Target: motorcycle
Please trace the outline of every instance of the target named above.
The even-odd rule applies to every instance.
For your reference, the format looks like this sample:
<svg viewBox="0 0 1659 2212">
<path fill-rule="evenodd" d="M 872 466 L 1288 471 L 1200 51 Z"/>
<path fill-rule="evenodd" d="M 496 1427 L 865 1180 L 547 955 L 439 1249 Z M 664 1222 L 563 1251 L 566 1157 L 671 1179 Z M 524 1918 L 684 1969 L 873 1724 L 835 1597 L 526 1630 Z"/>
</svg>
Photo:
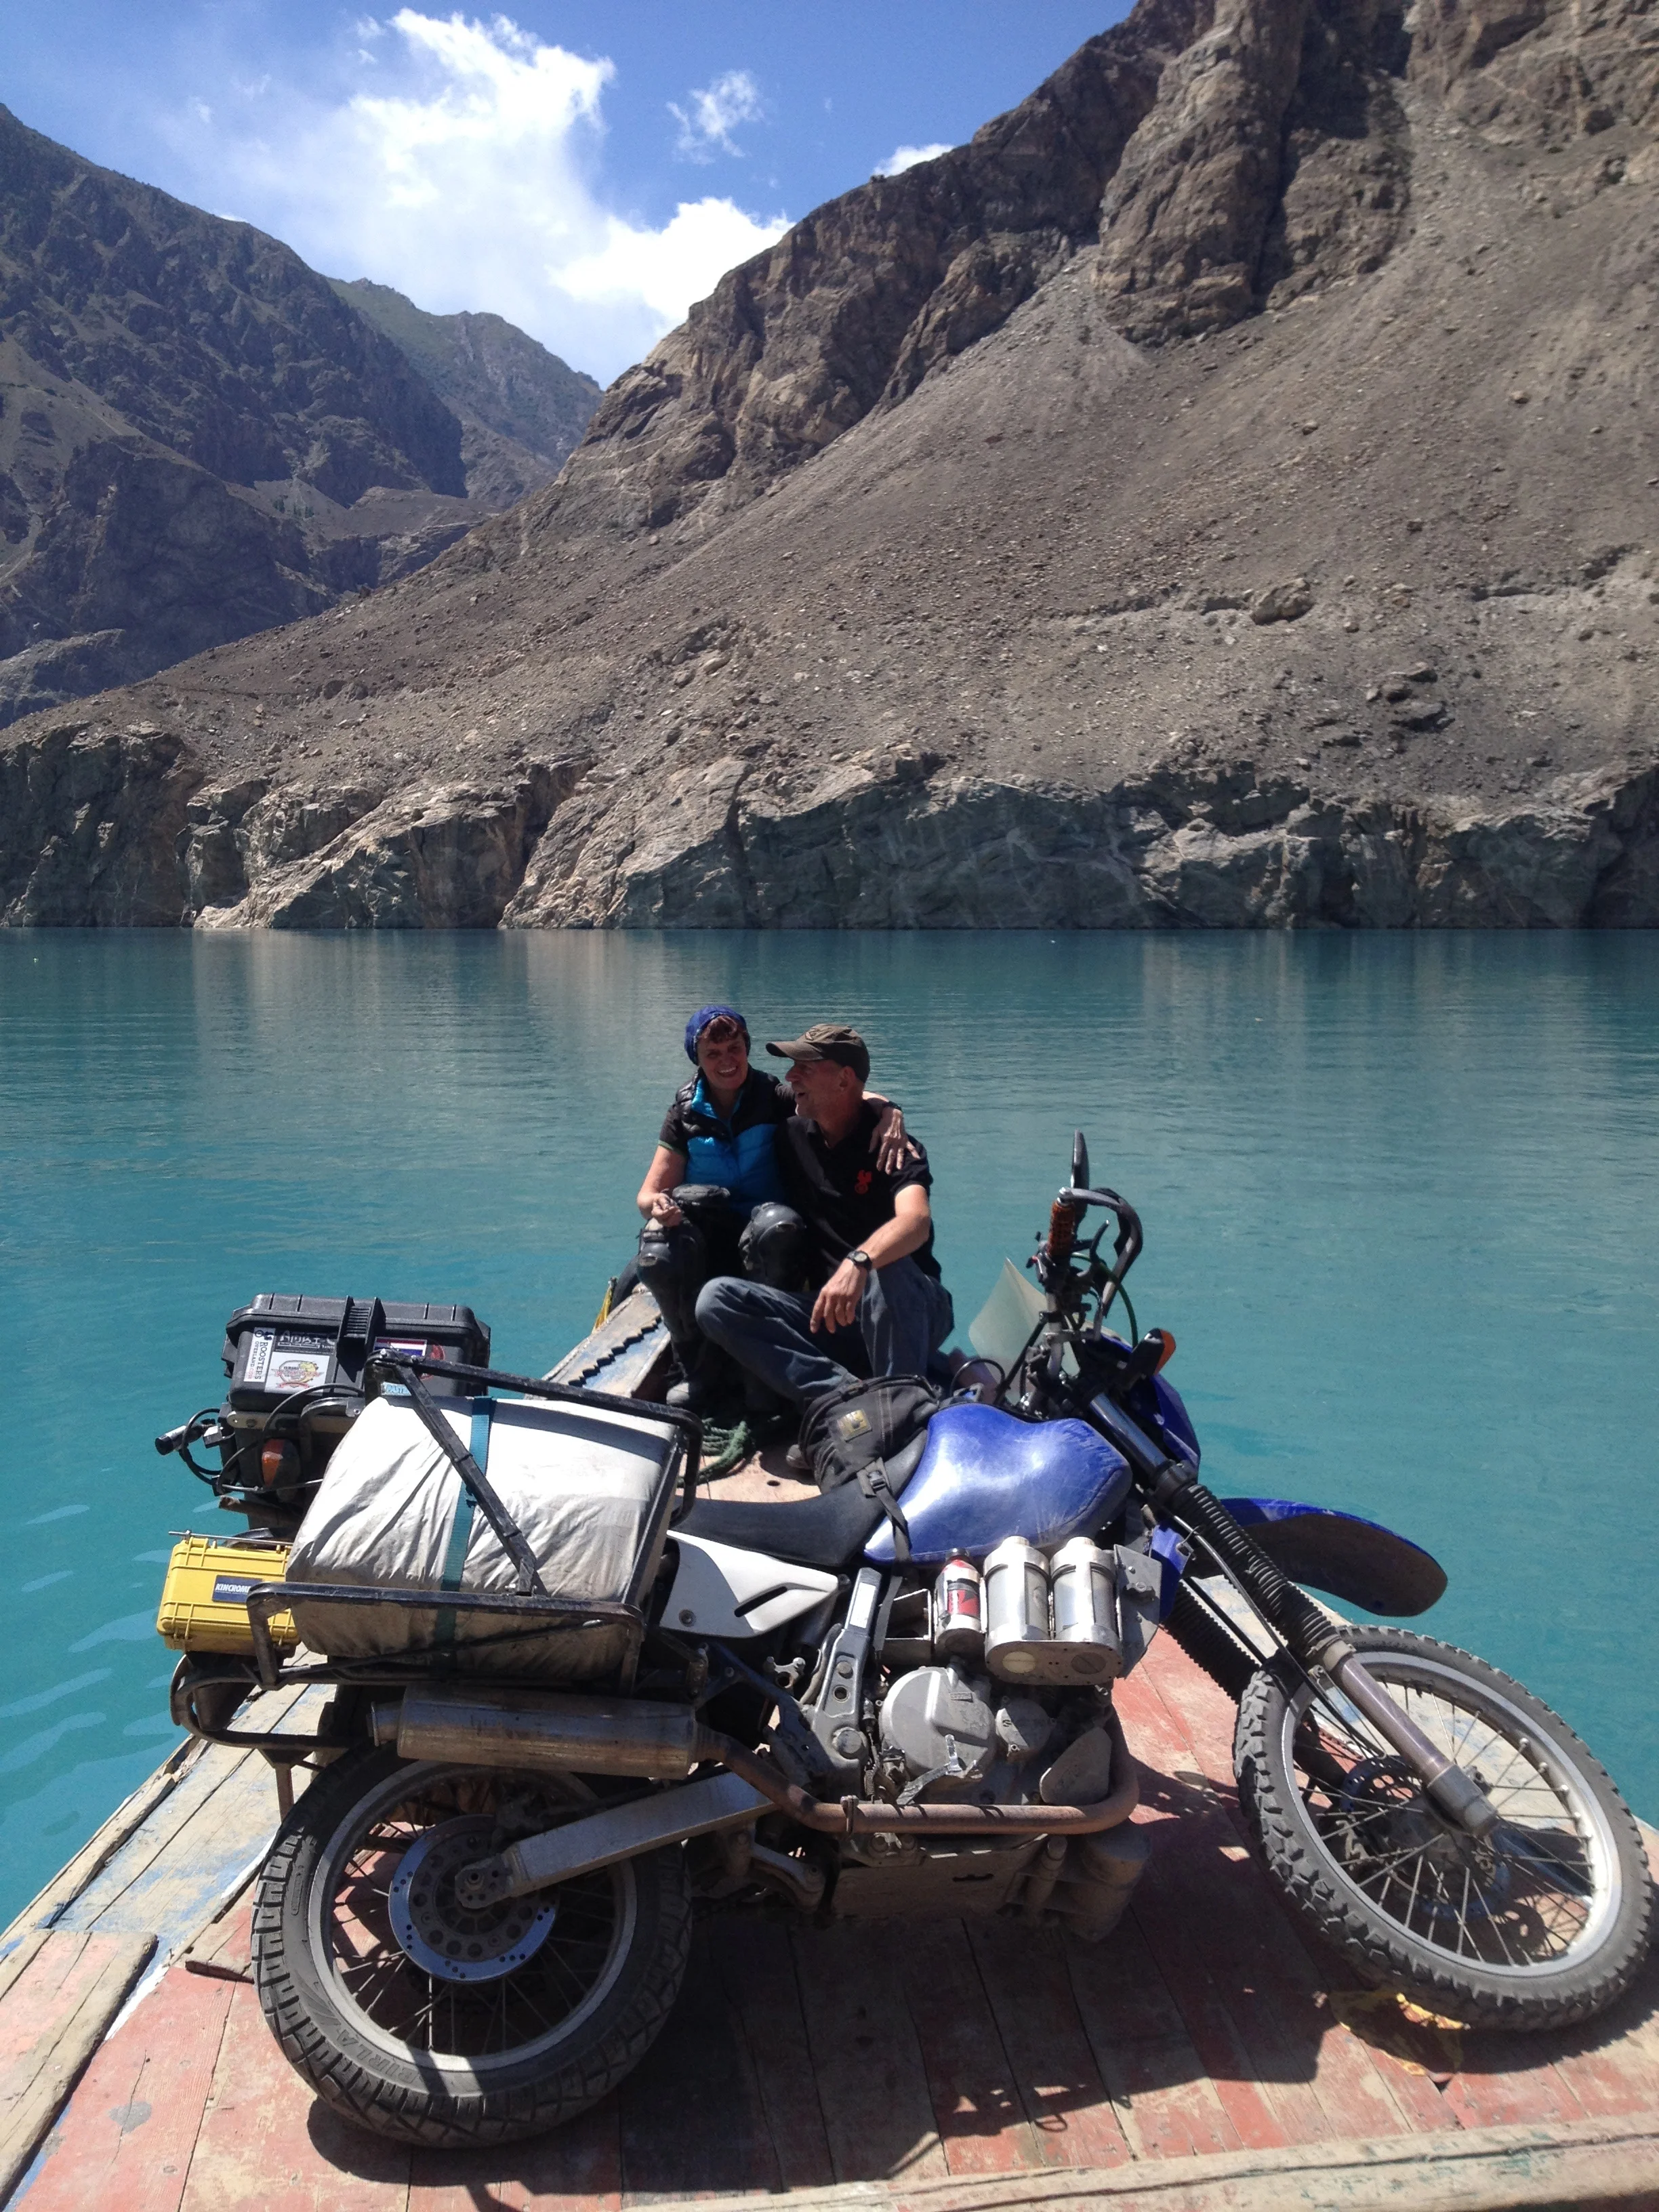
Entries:
<svg viewBox="0 0 1659 2212">
<path fill-rule="evenodd" d="M 254 1657 L 186 1654 L 173 1684 L 174 1716 L 216 1741 L 274 1742 L 233 1723 L 249 1688 L 331 1684 L 326 1721 L 289 1752 L 320 1769 L 281 1825 L 257 1890 L 252 1960 L 261 2005 L 290 2063 L 343 2117 L 400 2140 L 449 2147 L 526 2136 L 574 2118 L 636 2066 L 676 2002 L 696 1905 L 768 1905 L 825 1917 L 1006 1912 L 1089 1942 L 1110 1936 L 1146 1857 L 1136 1775 L 1112 1692 L 1164 1629 L 1237 1705 L 1234 1760 L 1243 1820 L 1285 1904 L 1359 1974 L 1466 2023 L 1530 2031 L 1587 2020 L 1628 1987 L 1647 1950 L 1650 1888 L 1638 1829 L 1604 1770 L 1565 1723 L 1509 1676 L 1449 1644 L 1393 1627 L 1354 1625 L 1306 1593 L 1397 1617 L 1426 1611 L 1446 1585 L 1430 1554 L 1374 1522 L 1279 1499 L 1218 1499 L 1200 1480 L 1199 1439 L 1167 1372 L 1174 1339 L 1135 1323 L 1124 1283 L 1144 1241 L 1133 1206 L 1091 1181 L 1082 1135 L 1025 1279 L 1011 1264 L 970 1334 L 979 1358 L 947 1396 L 912 1378 L 854 1388 L 815 1417 L 821 1494 L 787 1504 L 698 1498 L 696 1421 L 649 1401 L 535 1381 L 363 1336 L 358 1439 L 385 1430 L 353 1479 L 343 1443 L 307 1509 L 284 1575 L 241 1583 Z M 557 1430 L 560 1451 L 599 1455 L 576 1489 L 584 1554 L 542 1524 L 550 1476 L 513 1486 L 514 1452 Z M 592 1518 L 633 1496 L 622 1565 L 600 1572 Z M 376 1513 L 398 1558 L 343 1566 L 340 1542 Z M 430 1521 L 443 1576 L 407 1552 L 440 1474 L 455 1505 Z"/>
</svg>

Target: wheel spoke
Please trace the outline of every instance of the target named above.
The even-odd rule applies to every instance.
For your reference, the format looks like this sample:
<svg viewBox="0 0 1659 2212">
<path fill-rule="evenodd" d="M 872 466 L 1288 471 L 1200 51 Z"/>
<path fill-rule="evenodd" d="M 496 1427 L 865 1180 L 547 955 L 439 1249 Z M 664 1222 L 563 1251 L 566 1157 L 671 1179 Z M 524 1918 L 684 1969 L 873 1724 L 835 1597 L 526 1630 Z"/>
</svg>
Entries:
<svg viewBox="0 0 1659 2212">
<path fill-rule="evenodd" d="M 404 1792 L 393 1803 L 364 1808 L 356 1832 L 341 1838 L 324 1923 L 328 1960 L 338 2000 L 395 2049 L 419 2049 L 435 2058 L 508 2063 L 562 2033 L 597 2001 L 620 1964 L 632 1923 L 632 1869 L 607 1869 L 562 1887 L 550 1899 L 507 1900 L 480 1913 L 464 1912 L 453 1897 L 457 1866 L 480 1849 L 498 1847 L 503 1810 L 510 1834 L 579 1816 L 583 1808 L 546 1781 L 470 1770 Z M 439 1941 L 429 1962 L 415 1959 L 404 1943 L 428 1924 Z M 532 1947 L 520 1963 L 492 1976 L 489 1960 L 527 1937 Z M 483 1978 L 461 1979 L 446 1966 L 481 1960 Z"/>
<path fill-rule="evenodd" d="M 1559 1785 L 1531 1726 L 1486 1703 L 1477 1686 L 1449 1673 L 1425 1679 L 1380 1650 L 1370 1668 L 1426 1738 L 1478 1781 L 1503 1817 L 1492 1837 L 1484 1842 L 1467 1835 L 1433 1810 L 1413 1770 L 1335 1690 L 1306 1692 L 1285 1707 L 1285 1750 L 1307 1778 L 1301 1807 L 1339 1869 L 1373 1907 L 1416 1938 L 1462 1961 L 1520 1971 L 1555 1961 L 1580 1941 L 1600 1893 L 1590 1829 L 1577 1800 Z"/>
</svg>

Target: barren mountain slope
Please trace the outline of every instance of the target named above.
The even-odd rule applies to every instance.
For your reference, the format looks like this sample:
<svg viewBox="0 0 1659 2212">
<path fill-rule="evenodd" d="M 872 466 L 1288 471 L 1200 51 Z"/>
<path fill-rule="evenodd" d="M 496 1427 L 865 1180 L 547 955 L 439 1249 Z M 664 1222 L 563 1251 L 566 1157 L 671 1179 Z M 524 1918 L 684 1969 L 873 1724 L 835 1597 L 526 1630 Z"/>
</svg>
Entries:
<svg viewBox="0 0 1659 2212">
<path fill-rule="evenodd" d="M 601 395 L 594 379 L 574 369 L 499 315 L 466 312 L 444 315 L 428 313 L 391 287 L 358 279 L 331 282 L 340 298 L 391 338 L 457 417 L 462 427 L 462 459 L 469 497 L 492 507 L 505 507 L 550 480 L 582 437 Z"/>
<path fill-rule="evenodd" d="M 219 219 L 94 165 L 27 129 L 0 107 L 0 720 L 138 675 L 264 627 L 326 608 L 344 593 L 407 572 L 552 473 L 579 436 L 598 390 L 497 318 L 427 318 L 380 288 L 368 318 L 284 246 L 243 223 Z M 561 437 L 520 402 L 526 392 L 585 407 Z M 403 337 L 378 328 L 391 301 L 407 310 Z M 458 409 L 434 388 L 428 368 L 465 392 Z"/>
<path fill-rule="evenodd" d="M 891 181 L 847 197 L 735 276 L 612 393 L 558 483 L 472 534 L 428 570 L 339 613 L 225 649 L 76 719 L 21 725 L 1 762 L 0 908 L 15 921 L 196 921 L 198 926 L 1633 923 L 1659 920 L 1659 460 L 1652 412 L 1659 262 L 1658 29 L 1638 6 L 1424 5 L 1409 27 L 1362 9 L 1242 0 L 1218 18 L 1146 7 L 915 188 L 924 208 L 951 201 L 984 252 L 934 223 L 903 272 Z M 1058 166 L 1077 204 L 1093 159 L 1105 215 L 1101 237 L 1053 222 Z M 977 284 L 980 328 L 898 373 Z"/>
</svg>

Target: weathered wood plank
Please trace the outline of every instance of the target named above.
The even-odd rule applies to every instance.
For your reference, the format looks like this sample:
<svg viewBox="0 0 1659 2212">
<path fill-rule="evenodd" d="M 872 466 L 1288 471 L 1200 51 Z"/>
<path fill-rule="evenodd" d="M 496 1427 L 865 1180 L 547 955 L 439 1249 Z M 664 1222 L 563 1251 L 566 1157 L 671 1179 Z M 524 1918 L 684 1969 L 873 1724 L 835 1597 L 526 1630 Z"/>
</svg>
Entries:
<svg viewBox="0 0 1659 2212">
<path fill-rule="evenodd" d="M 1329 2012 L 1334 1993 L 1354 1994 L 1352 1969 L 1298 1922 L 1264 1877 L 1262 1887 L 1284 1921 L 1289 1940 L 1276 1948 L 1279 1971 L 1304 2001 L 1326 2018 L 1315 2087 L 1343 2134 L 1374 2132 L 1389 2124 L 1434 2130 L 1458 2124 L 1425 2068 L 1437 2057 L 1431 2033 L 1415 2039 L 1422 2046 L 1420 2055 L 1405 2057 Z M 1236 1831 L 1239 1851 L 1252 1856 L 1249 1831 L 1237 1799 L 1232 1748 L 1236 1710 L 1231 1699 L 1167 1637 L 1160 1641 L 1143 1679 L 1191 1746 L 1197 1765 Z M 1364 2111 L 1374 2100 L 1373 2075 L 1398 2112 L 1393 2122 L 1385 2110 Z"/>
<path fill-rule="evenodd" d="M 823 1930 L 799 1930 L 794 1936 L 799 1976 L 811 2050 L 837 2179 L 843 2181 L 885 2180 L 899 2177 L 942 2177 L 950 2170 L 936 2130 L 925 2071 L 895 1961 L 894 1930 L 883 1923 L 854 1922 Z"/>
<path fill-rule="evenodd" d="M 1506 2124 L 1578 2122 L 1589 2116 L 1555 2063 L 1551 2051 L 1535 2037 L 1479 2031 L 1462 2034 L 1462 2064 L 1445 2086 L 1445 2099 L 1463 2127 L 1472 2129 Z"/>
<path fill-rule="evenodd" d="M 9 2193 L 48 2132 L 155 1948 L 153 1936 L 93 1936 L 52 1932 L 35 1951 L 0 2008 L 0 2200 Z"/>
<path fill-rule="evenodd" d="M 61 1925 L 117 1933 L 140 1927 L 158 1932 L 164 1954 L 182 1946 L 209 1916 L 228 1887 L 262 1850 L 276 1829 L 277 1816 L 275 1777 L 268 1763 L 256 1751 L 208 1744 L 173 1794 L 112 1857 L 62 1915 Z M 262 1730 L 277 1728 L 316 1692 L 293 1686 L 260 1700 L 253 1709 Z"/>
<path fill-rule="evenodd" d="M 228 1984 L 231 1999 L 216 2069 L 181 2202 L 181 2212 L 406 2212 L 410 2155 L 408 2150 L 346 2125 L 315 2100 L 286 2062 L 260 2013 L 253 1990 L 244 1984 Z"/>
<path fill-rule="evenodd" d="M 1152 1827 L 1151 1856 L 1136 1893 L 1133 1917 L 1170 1990 L 1194 2049 L 1245 2148 L 1267 2148 L 1298 2140 L 1296 2125 L 1311 2117 L 1316 2133 L 1324 2131 L 1316 2104 L 1306 2098 L 1285 2109 L 1237 2019 L 1230 2000 L 1236 1996 L 1210 1954 L 1212 1903 L 1206 1897 L 1203 1872 L 1219 1855 L 1202 1831 L 1211 1808 L 1203 1777 L 1188 1764 L 1191 1750 L 1172 1738 L 1171 1724 L 1147 1682 L 1133 1675 L 1119 1686 L 1118 1699 L 1131 1748 L 1142 1765 L 1142 1810 Z"/>
<path fill-rule="evenodd" d="M 1127 2162 L 1133 2154 L 1094 2058 L 1067 1976 L 1064 1939 L 1053 1931 L 1030 1929 L 1014 1921 L 999 1918 L 969 1923 L 968 1934 L 1027 2120 L 1037 2164 L 1107 2168 Z"/>
<path fill-rule="evenodd" d="M 1175 1840 L 1183 1856 L 1204 1840 L 1210 1856 L 1192 1872 L 1210 1898 L 1214 1973 L 1251 2050 L 1272 2076 L 1272 2094 L 1280 2100 L 1311 2094 L 1319 2118 L 1297 2108 L 1288 2114 L 1291 2140 L 1314 2140 L 1321 2131 L 1339 2137 L 1357 2137 L 1455 2124 L 1428 2079 L 1348 2032 L 1328 2005 L 1325 1978 L 1304 1946 L 1299 1929 L 1246 1847 L 1232 1783 L 1231 1749 L 1215 1741 L 1217 1713 L 1187 1680 L 1198 1672 L 1176 1650 L 1169 1662 L 1141 1684 L 1143 1733 L 1158 1740 L 1169 1757 L 1184 1742 L 1204 1765 L 1188 1777 L 1203 1781 L 1210 1803 L 1196 1835 L 1190 1829 Z M 1187 1681 L 1189 1696 L 1178 1705 L 1165 1695 L 1171 1681 Z M 1188 1712 L 1198 1714 L 1196 1727 L 1183 1725 Z M 1160 1731 L 1159 1711 L 1170 1724 Z"/>
<path fill-rule="evenodd" d="M 927 2077 L 934 2119 L 950 2172 L 955 2174 L 984 2174 L 1029 2170 L 1041 2162 L 975 1960 L 962 1923 L 923 1921 L 890 1928 L 904 1995 Z"/>
<path fill-rule="evenodd" d="M 729 2004 L 710 1951 L 719 1923 L 697 1930 L 679 2001 L 662 2035 L 619 2090 L 623 2202 L 629 2206 L 745 2191 L 775 2191 L 782 2185 L 762 2098 L 739 2018 Z"/>
<path fill-rule="evenodd" d="M 201 1746 L 194 1741 L 179 1747 L 110 1816 L 0 1935 L 0 1959 L 9 1955 L 26 1929 L 52 1924 L 137 1831 L 148 1824 L 200 1756 Z"/>
<path fill-rule="evenodd" d="M 665 1346 L 665 1335 L 655 1301 L 648 1291 L 638 1288 L 549 1371 L 543 1380 L 589 1387 L 614 1395 L 629 1395 L 636 1389 Z"/>
<path fill-rule="evenodd" d="M 468 2152 L 413 2152 L 408 2212 L 620 2212 L 622 2199 L 618 2101 L 614 2095 L 561 2128 L 527 2142 Z"/>
<path fill-rule="evenodd" d="M 3 2003 L 7 1993 L 25 1972 L 46 1942 L 49 1929 L 41 1926 L 21 1930 L 12 1947 L 0 1960 L 0 2004 Z"/>
<path fill-rule="evenodd" d="M 1383 2208 L 1409 2208 L 1409 2212 L 1512 2212 L 1523 2206 L 1589 2212 L 1598 2205 L 1642 2212 L 1659 2154 L 1659 2112 L 1632 2122 L 1596 2121 L 1567 2130 L 1515 2126 L 1467 2134 L 1459 2132 L 1155 2161 L 1108 2171 L 1051 2169 L 1038 2176 L 916 2179 L 884 2191 L 849 2188 L 799 2193 L 789 2212 L 1010 2212 L 1024 2205 L 1109 2212 L 1383 2212 Z M 737 2199 L 708 2203 L 702 2212 L 753 2212 Z"/>
<path fill-rule="evenodd" d="M 829 2186 L 836 2174 L 813 2068 L 788 1927 L 777 1917 L 734 1912 L 722 1923 L 714 1951 L 728 2001 L 742 2020 L 784 2188 Z"/>
<path fill-rule="evenodd" d="M 1104 1943 L 1071 1949 L 1066 1963 L 1074 2002 L 1126 2138 L 1137 2158 L 1165 2158 L 1214 2154 L 1242 2148 L 1241 2137 L 1185 2028 L 1182 2014 L 1132 1913 Z"/>
<path fill-rule="evenodd" d="M 46 2143 L 45 2160 L 27 2193 L 32 2212 L 178 2212 L 220 2048 L 232 1994 L 231 1983 L 195 1978 L 175 1968 L 149 2000 L 99 2050 Z"/>
</svg>

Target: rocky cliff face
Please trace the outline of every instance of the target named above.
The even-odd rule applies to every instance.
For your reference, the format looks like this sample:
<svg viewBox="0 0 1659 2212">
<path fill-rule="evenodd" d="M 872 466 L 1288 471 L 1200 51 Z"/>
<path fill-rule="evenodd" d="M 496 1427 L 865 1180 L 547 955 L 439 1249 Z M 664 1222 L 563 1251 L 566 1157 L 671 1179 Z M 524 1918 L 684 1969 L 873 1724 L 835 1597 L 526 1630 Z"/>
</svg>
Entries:
<svg viewBox="0 0 1659 2212">
<path fill-rule="evenodd" d="M 468 496 L 493 508 L 506 507 L 554 478 L 584 434 L 602 394 L 595 380 L 574 369 L 497 314 L 469 313 L 429 315 L 392 288 L 361 279 L 333 285 L 346 303 L 390 337 L 456 416 L 462 428 L 462 459 Z"/>
<path fill-rule="evenodd" d="M 1659 482 L 1653 335 L 1659 310 L 1659 40 L 1636 0 L 1419 7 L 1407 19 L 1363 0 L 1233 0 L 1214 7 L 1143 6 L 965 149 L 836 201 L 740 271 L 611 393 L 558 482 L 368 600 L 246 642 L 11 739 L 15 802 L 0 834 L 0 910 L 15 921 L 172 914 L 204 926 L 1650 926 L 1659 919 Z"/>
<path fill-rule="evenodd" d="M 519 395 L 513 429 L 499 430 L 471 404 L 452 408 L 408 351 L 276 241 L 100 169 L 29 131 L 0 107 L 0 720 L 138 676 L 262 628 L 320 611 L 343 593 L 410 571 L 486 515 L 551 476 L 574 441 L 525 443 L 538 389 L 574 411 L 583 380 L 495 318 L 457 319 L 490 326 L 469 337 L 483 363 L 471 380 L 489 414 L 491 377 Z M 432 349 L 431 319 L 409 308 L 413 337 Z"/>
</svg>

